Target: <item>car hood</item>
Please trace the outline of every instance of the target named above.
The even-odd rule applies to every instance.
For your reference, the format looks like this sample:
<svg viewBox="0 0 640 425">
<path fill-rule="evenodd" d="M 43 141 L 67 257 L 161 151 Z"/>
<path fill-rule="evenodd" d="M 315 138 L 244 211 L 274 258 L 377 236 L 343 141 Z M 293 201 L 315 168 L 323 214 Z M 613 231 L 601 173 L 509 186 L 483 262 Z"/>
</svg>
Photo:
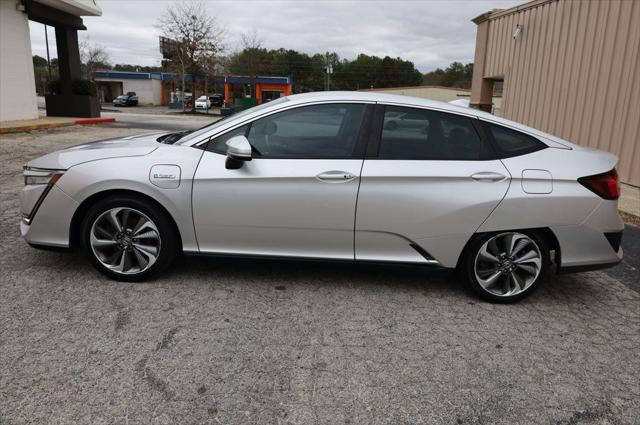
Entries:
<svg viewBox="0 0 640 425">
<path fill-rule="evenodd" d="M 26 165 L 28 167 L 65 170 L 76 165 L 87 162 L 103 159 L 121 157 L 141 156 L 149 154 L 160 146 L 156 139 L 160 136 L 167 133 L 155 133 L 138 135 L 121 138 L 106 139 L 75 146 L 48 154 L 28 162 Z"/>
</svg>

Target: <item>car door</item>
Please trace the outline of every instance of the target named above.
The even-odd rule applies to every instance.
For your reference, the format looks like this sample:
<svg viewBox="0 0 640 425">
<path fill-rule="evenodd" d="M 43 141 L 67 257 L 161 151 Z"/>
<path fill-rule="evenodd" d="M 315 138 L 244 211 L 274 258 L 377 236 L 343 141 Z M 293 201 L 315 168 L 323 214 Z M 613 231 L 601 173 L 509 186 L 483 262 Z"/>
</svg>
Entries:
<svg viewBox="0 0 640 425">
<path fill-rule="evenodd" d="M 355 240 L 357 260 L 376 260 L 439 264 L 448 267 L 454 267 L 461 251 L 468 240 L 505 195 L 510 183 L 510 175 L 500 160 L 496 159 L 491 146 L 474 123 L 475 118 L 431 110 L 379 104 L 377 115 L 380 137 L 367 156 L 363 165 L 357 210 Z"/>
<path fill-rule="evenodd" d="M 365 145 L 360 129 L 367 105 L 355 103 L 332 103 L 301 106 L 272 114 L 227 132 L 210 141 L 195 173 L 193 193 L 193 215 L 200 251 L 210 253 L 350 259 L 354 258 L 354 225 L 356 201 Z M 236 135 L 245 135 L 252 146 L 253 157 L 239 169 L 225 169 L 225 141 Z"/>
</svg>

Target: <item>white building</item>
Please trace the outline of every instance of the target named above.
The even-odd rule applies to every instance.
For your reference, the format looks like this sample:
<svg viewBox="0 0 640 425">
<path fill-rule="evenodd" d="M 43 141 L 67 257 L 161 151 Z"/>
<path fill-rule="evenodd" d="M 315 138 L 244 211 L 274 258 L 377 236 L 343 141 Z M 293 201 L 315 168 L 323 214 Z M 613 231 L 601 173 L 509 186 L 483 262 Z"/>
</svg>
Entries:
<svg viewBox="0 0 640 425">
<path fill-rule="evenodd" d="M 98 90 L 98 94 L 102 103 L 110 103 L 118 96 L 128 92 L 136 92 L 140 105 L 164 105 L 168 103 L 169 95 L 167 89 L 163 89 L 163 81 L 168 80 L 173 78 L 171 74 L 156 72 L 147 73 L 143 72 L 111 71 L 95 71 L 94 77 Z"/>
<path fill-rule="evenodd" d="M 0 121 L 33 119 L 38 117 L 30 35 L 28 21 L 31 20 L 55 27 L 61 81 L 63 85 L 80 76 L 80 65 L 78 47 L 77 30 L 85 30 L 81 16 L 99 16 L 102 12 L 94 0 L 0 0 Z"/>
</svg>

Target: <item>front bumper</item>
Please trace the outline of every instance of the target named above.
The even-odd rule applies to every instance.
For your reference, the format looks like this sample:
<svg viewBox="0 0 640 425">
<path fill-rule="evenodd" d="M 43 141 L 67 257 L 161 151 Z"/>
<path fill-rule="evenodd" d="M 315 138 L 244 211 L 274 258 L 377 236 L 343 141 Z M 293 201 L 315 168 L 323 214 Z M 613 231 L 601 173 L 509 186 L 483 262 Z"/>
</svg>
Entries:
<svg viewBox="0 0 640 425">
<path fill-rule="evenodd" d="M 20 226 L 22 237 L 31 245 L 39 245 L 65 248 L 70 246 L 70 226 L 73 215 L 79 204 L 60 189 L 57 185 L 53 185 L 42 201 L 36 213 L 29 220 L 21 219 Z"/>
</svg>

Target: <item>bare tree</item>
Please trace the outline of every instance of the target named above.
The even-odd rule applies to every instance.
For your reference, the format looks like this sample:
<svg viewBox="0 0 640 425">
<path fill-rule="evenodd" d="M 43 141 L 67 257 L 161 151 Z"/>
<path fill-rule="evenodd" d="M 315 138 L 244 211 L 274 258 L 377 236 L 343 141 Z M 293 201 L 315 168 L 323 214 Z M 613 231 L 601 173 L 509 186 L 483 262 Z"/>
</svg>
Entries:
<svg viewBox="0 0 640 425">
<path fill-rule="evenodd" d="M 256 87 L 257 76 L 261 68 L 264 57 L 263 40 L 256 29 L 254 27 L 251 31 L 241 34 L 241 43 L 242 51 L 238 52 L 234 55 L 237 62 L 242 62 L 244 71 L 248 76 L 252 77 L 252 88 Z"/>
<path fill-rule="evenodd" d="M 110 68 L 109 57 L 105 46 L 92 42 L 88 37 L 79 43 L 80 57 L 84 70 L 85 77 L 88 79 L 93 80 L 95 71 L 101 68 Z"/>
<path fill-rule="evenodd" d="M 185 92 L 185 73 L 191 74 L 192 80 L 203 71 L 203 64 L 208 64 L 223 51 L 223 43 L 224 29 L 217 23 L 216 19 L 208 14 L 205 3 L 201 1 L 189 1 L 187 2 L 177 2 L 168 6 L 159 20 L 157 26 L 164 37 L 172 40 L 172 49 L 171 60 L 175 65 L 182 77 L 182 91 Z"/>
<path fill-rule="evenodd" d="M 259 49 L 263 47 L 263 39 L 254 27 L 252 30 L 246 33 L 241 34 L 241 47 L 244 49 Z"/>
</svg>

